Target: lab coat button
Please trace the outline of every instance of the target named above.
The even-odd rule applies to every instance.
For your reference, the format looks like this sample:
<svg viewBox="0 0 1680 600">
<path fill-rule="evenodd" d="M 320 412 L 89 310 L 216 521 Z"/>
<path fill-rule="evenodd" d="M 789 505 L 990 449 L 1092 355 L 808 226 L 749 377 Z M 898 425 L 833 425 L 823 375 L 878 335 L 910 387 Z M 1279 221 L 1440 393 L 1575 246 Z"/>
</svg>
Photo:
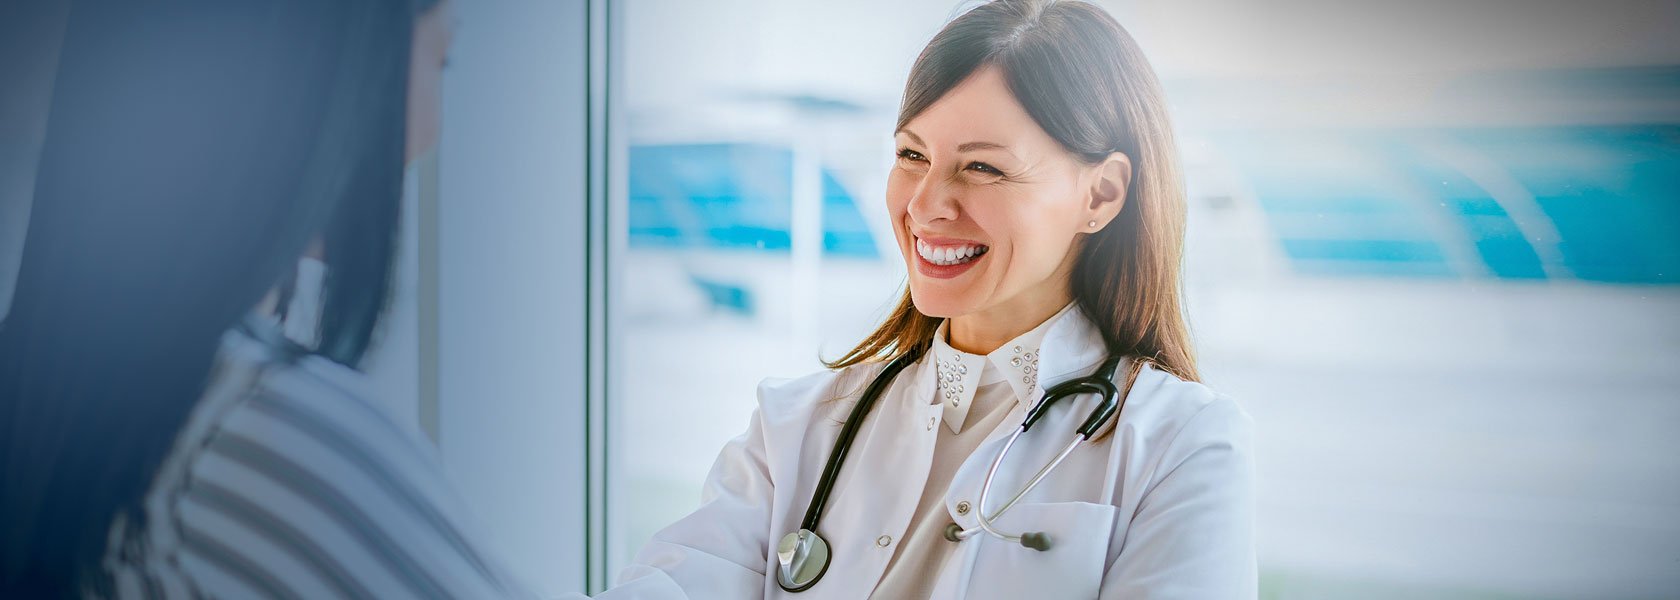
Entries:
<svg viewBox="0 0 1680 600">
<path fill-rule="evenodd" d="M 966 515 L 969 511 L 971 507 L 970 503 L 966 501 L 960 501 L 956 506 L 957 513 L 960 515 Z"/>
<path fill-rule="evenodd" d="M 881 535 L 876 541 L 877 546 L 884 548 L 891 544 L 892 540 L 891 536 L 887 535 Z"/>
<path fill-rule="evenodd" d="M 930 431 L 934 429 L 938 417 L 930 417 L 928 421 L 927 428 Z"/>
</svg>

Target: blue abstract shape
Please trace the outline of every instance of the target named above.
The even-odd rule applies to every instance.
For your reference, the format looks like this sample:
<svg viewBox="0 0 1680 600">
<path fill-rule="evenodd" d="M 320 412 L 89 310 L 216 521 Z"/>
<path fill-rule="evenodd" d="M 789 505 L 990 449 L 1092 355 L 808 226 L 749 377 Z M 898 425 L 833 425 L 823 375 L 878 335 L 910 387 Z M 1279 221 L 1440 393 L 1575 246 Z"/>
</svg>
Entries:
<svg viewBox="0 0 1680 600">
<path fill-rule="evenodd" d="M 784 253 L 791 251 L 792 151 L 785 147 L 748 143 L 637 145 L 629 149 L 629 243 L 636 247 L 693 248 L 722 248 Z M 823 249 L 826 255 L 865 258 L 879 258 L 873 235 L 853 198 L 828 169 L 822 170 Z"/>
</svg>

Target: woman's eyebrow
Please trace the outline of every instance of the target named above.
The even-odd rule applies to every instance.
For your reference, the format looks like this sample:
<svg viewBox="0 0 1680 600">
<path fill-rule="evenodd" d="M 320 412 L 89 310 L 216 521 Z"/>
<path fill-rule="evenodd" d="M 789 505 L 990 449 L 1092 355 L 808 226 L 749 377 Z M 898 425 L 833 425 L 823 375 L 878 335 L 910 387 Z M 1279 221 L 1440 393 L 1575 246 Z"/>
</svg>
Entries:
<svg viewBox="0 0 1680 600">
<path fill-rule="evenodd" d="M 1001 152 L 1016 161 L 1026 162 L 1020 156 L 1012 151 L 1007 145 L 988 141 L 974 141 L 961 144 L 957 148 L 958 153 L 965 153 L 977 150 L 995 150 Z"/>
<path fill-rule="evenodd" d="M 972 141 L 961 144 L 957 147 L 957 152 L 968 152 L 978 150 L 1000 150 L 1018 159 L 1019 157 L 1014 154 L 1007 145 L 988 141 Z M 928 146 L 918 135 L 907 129 L 901 129 L 897 132 L 905 135 L 916 144 L 922 146 Z"/>
<path fill-rule="evenodd" d="M 957 147 L 958 152 L 966 152 L 975 150 L 994 149 L 1009 152 L 1008 146 L 994 142 L 982 141 L 975 141 L 962 144 Z"/>
<path fill-rule="evenodd" d="M 900 129 L 899 132 L 904 134 L 909 137 L 912 141 L 918 145 L 923 146 L 927 145 L 922 139 L 913 132 L 907 129 Z"/>
</svg>

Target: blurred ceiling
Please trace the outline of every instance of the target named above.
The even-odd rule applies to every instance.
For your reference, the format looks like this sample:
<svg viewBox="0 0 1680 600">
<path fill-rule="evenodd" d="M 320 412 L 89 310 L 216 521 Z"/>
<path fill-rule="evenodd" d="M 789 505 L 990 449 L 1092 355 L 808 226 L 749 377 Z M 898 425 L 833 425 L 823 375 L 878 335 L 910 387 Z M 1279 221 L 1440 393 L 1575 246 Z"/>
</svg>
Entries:
<svg viewBox="0 0 1680 600">
<path fill-rule="evenodd" d="M 1418 0 L 1403 2 L 1364 0 L 1100 0 L 1141 42 L 1164 79 L 1287 82 L 1388 79 L 1434 81 L 1470 73 L 1521 70 L 1680 65 L 1680 2 L 1651 0 Z M 772 94 L 827 98 L 864 106 L 893 107 L 914 56 L 961 3 L 950 0 L 856 0 L 845 2 L 806 0 L 624 0 L 624 84 L 630 109 L 686 105 L 698 98 Z"/>
</svg>

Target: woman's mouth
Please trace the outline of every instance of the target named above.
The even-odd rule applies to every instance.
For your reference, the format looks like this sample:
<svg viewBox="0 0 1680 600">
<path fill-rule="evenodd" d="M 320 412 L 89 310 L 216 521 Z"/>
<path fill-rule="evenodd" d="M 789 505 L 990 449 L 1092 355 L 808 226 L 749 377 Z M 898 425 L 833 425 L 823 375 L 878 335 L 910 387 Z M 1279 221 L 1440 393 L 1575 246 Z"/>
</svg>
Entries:
<svg viewBox="0 0 1680 600">
<path fill-rule="evenodd" d="M 949 278 L 957 276 L 966 271 L 979 261 L 989 250 L 987 246 L 969 242 L 944 243 L 936 244 L 927 242 L 919 238 L 915 238 L 915 248 L 919 258 L 917 262 L 918 271 L 924 275 L 937 278 Z"/>
</svg>

